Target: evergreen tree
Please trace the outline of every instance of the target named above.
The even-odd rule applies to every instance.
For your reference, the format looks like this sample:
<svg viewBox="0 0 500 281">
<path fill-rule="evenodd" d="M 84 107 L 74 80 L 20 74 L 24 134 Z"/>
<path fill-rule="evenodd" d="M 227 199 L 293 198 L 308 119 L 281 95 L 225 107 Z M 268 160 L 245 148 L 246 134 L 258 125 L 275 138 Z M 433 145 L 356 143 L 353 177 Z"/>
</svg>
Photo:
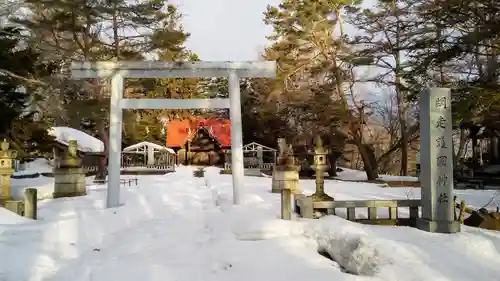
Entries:
<svg viewBox="0 0 500 281">
<path fill-rule="evenodd" d="M 50 66 L 39 64 L 38 59 L 38 54 L 28 47 L 22 45 L 19 40 L 20 30 L 16 28 L 1 27 L 0 33 L 0 138 L 8 139 L 11 143 L 12 148 L 18 150 L 20 159 L 24 160 L 34 157 L 39 156 L 45 152 L 51 151 L 50 144 L 52 139 L 48 134 L 48 123 L 43 119 L 37 117 L 38 109 L 33 106 L 34 94 L 29 92 L 30 87 L 28 87 L 22 77 L 30 77 L 50 74 L 51 70 Z"/>
<path fill-rule="evenodd" d="M 277 98 L 280 103 L 280 110 L 290 127 L 295 127 L 290 136 L 296 142 L 304 142 L 310 146 L 314 136 L 319 134 L 325 136 L 329 139 L 333 136 L 339 136 L 356 145 L 363 159 L 364 167 L 369 179 L 373 179 L 378 176 L 376 163 L 374 163 L 373 150 L 366 144 L 363 134 L 363 107 L 351 106 L 348 101 L 354 96 L 353 87 L 354 75 L 349 57 L 350 51 L 345 41 L 345 36 L 341 15 L 344 8 L 349 5 L 355 5 L 357 1 L 329 0 L 316 1 L 310 0 L 303 0 L 297 1 L 285 0 L 277 7 L 268 7 L 265 13 L 265 22 L 273 27 L 274 31 L 273 35 L 268 38 L 274 43 L 267 51 L 266 58 L 277 60 L 279 69 L 278 78 L 272 92 Z"/>
</svg>

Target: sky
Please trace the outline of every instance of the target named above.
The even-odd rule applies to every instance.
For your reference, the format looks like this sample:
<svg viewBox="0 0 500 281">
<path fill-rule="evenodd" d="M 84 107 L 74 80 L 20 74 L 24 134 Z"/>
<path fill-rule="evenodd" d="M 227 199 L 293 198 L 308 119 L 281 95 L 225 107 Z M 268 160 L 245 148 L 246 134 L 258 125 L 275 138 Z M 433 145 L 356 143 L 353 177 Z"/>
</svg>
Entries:
<svg viewBox="0 0 500 281">
<path fill-rule="evenodd" d="M 172 3 L 177 4 L 179 9 L 183 16 L 182 23 L 184 30 L 192 34 L 186 44 L 187 48 L 193 51 L 200 56 L 201 60 L 208 61 L 243 61 L 260 60 L 260 54 L 268 43 L 266 36 L 271 35 L 272 27 L 264 25 L 263 18 L 267 5 L 279 5 L 283 0 L 172 0 Z M 358 92 L 366 97 L 362 99 L 372 100 L 370 96 L 376 92 L 370 83 L 363 83 L 355 86 Z M 364 68 L 357 71 L 361 71 L 359 75 L 369 76 L 378 71 L 368 68 Z M 364 0 L 362 6 L 367 8 L 374 6 L 375 0 Z M 344 30 L 349 34 L 356 33 L 356 28 L 346 25 Z M 368 97 L 365 93 L 371 93 Z"/>
<path fill-rule="evenodd" d="M 279 5 L 283 0 L 172 0 L 172 2 L 178 5 L 180 11 L 183 15 L 182 21 L 185 31 L 192 34 L 186 45 L 191 50 L 198 54 L 202 60 L 211 61 L 241 61 L 256 60 L 260 58 L 259 53 L 263 50 L 267 43 L 266 36 L 271 34 L 272 28 L 263 23 L 264 13 L 267 5 Z M 364 0 L 362 6 L 367 7 L 372 6 L 375 1 L 371 0 Z"/>
<path fill-rule="evenodd" d="M 266 36 L 271 34 L 272 29 L 263 23 L 263 14 L 268 4 L 273 5 L 279 4 L 282 0 L 174 0 L 183 15 L 182 21 L 185 31 L 192 34 L 186 45 L 191 50 L 198 54 L 202 60 L 213 61 L 242 61 L 255 60 L 259 59 L 259 54 L 264 48 L 267 43 Z"/>
</svg>

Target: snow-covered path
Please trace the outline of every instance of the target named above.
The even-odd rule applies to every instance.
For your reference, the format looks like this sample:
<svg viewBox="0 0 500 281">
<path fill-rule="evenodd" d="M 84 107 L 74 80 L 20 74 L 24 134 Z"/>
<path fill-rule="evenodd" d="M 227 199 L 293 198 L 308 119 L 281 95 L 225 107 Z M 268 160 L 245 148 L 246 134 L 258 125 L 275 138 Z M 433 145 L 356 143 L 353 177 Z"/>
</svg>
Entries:
<svg viewBox="0 0 500 281">
<path fill-rule="evenodd" d="M 177 177 L 162 188 L 168 188 L 169 193 L 177 196 L 160 198 L 165 202 L 159 210 L 147 201 L 151 199 L 141 195 L 136 203 L 142 205 L 138 209 L 150 215 L 112 233 L 104 234 L 101 240 L 73 261 L 69 263 L 48 280 L 163 280 L 167 277 L 175 277 L 171 280 L 197 280 L 208 273 L 202 271 L 213 261 L 206 256 L 206 246 L 213 238 L 206 218 L 206 214 L 217 210 L 210 190 L 205 187 L 202 179 L 193 179 L 191 175 L 189 178 Z M 116 210 L 115 216 L 118 221 L 123 216 L 130 217 L 126 214 L 120 216 L 121 212 L 128 209 L 130 202 L 125 206 Z M 148 186 L 141 185 L 139 189 L 133 191 L 139 192 Z M 155 186 L 150 179 L 151 188 Z M 197 266 L 201 270 L 192 270 Z"/>
<path fill-rule="evenodd" d="M 333 274 L 341 272 L 329 260 L 317 255 L 315 242 L 305 239 L 285 239 L 276 244 L 273 240 L 251 241 L 240 241 L 234 235 L 256 216 L 268 219 L 270 212 L 275 212 L 271 204 L 261 204 L 263 199 L 246 196 L 246 203 L 252 205 L 252 198 L 256 200 L 255 208 L 250 214 L 247 207 L 231 207 L 230 189 L 217 189 L 203 179 L 193 178 L 192 170 L 181 170 L 175 174 L 140 178 L 140 186 L 123 189 L 124 206 L 114 209 L 103 209 L 105 191 L 100 187 L 92 187 L 87 197 L 42 201 L 40 205 L 40 221 L 16 225 L 0 226 L 0 258 L 11 256 L 12 260 L 6 260 L 8 267 L 0 267 L 0 280 L 50 280 L 54 281 L 71 280 L 91 280 L 95 281 L 122 280 L 235 280 L 242 276 L 250 274 L 259 279 L 287 280 L 299 276 L 305 278 L 319 274 L 317 280 L 327 280 L 329 275 L 317 270 L 318 265 Z M 252 235 L 247 233 L 245 239 L 253 240 Z M 290 253 L 286 252 L 287 247 L 295 250 Z M 316 261 L 314 267 L 309 266 L 311 261 Z M 215 175 L 211 180 L 218 182 Z M 276 277 L 276 271 L 283 272 Z"/>
</svg>

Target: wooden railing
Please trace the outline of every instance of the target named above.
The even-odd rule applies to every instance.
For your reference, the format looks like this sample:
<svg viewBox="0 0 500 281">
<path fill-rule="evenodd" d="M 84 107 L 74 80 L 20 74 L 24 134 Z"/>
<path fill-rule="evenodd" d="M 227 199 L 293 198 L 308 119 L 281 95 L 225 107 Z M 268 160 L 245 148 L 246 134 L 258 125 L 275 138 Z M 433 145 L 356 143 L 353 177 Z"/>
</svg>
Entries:
<svg viewBox="0 0 500 281">
<path fill-rule="evenodd" d="M 129 170 L 138 169 L 147 169 L 165 171 L 172 172 L 170 171 L 175 171 L 175 165 L 153 165 L 137 164 L 133 166 L 123 165 L 121 165 L 121 169 L 131 169 Z M 95 172 L 98 170 L 98 166 L 84 166 L 87 172 Z"/>
<path fill-rule="evenodd" d="M 311 197 L 307 197 L 303 194 L 295 195 L 295 210 L 302 218 L 314 218 L 316 212 L 326 213 L 328 215 L 335 215 L 337 209 L 346 209 L 347 220 L 353 221 L 370 223 L 371 222 L 392 220 L 391 221 L 403 219 L 404 220 L 416 220 L 419 216 L 419 208 L 421 205 L 421 200 L 355 200 L 329 201 L 313 202 Z M 409 218 L 398 218 L 398 208 L 409 208 Z M 368 214 L 367 218 L 356 218 L 356 208 L 362 208 L 366 210 Z M 378 217 L 377 210 L 382 208 L 388 209 L 388 218 L 382 218 Z"/>
<path fill-rule="evenodd" d="M 263 163 L 259 164 L 244 164 L 244 167 L 247 169 L 252 169 L 269 170 L 269 171 L 272 170 L 275 165 L 274 163 Z M 224 169 L 227 170 L 231 170 L 232 165 L 230 164 L 232 163 L 224 163 Z"/>
</svg>

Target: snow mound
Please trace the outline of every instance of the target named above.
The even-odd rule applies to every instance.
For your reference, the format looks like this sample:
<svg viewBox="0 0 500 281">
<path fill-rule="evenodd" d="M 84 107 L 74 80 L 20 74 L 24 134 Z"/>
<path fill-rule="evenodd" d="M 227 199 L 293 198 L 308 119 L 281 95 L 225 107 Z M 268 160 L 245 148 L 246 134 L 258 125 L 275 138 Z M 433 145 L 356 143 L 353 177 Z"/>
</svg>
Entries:
<svg viewBox="0 0 500 281">
<path fill-rule="evenodd" d="M 68 146 L 69 140 L 73 139 L 77 140 L 78 144 L 78 150 L 85 152 L 104 152 L 104 143 L 96 138 L 93 137 L 81 131 L 72 128 L 66 127 L 53 127 L 49 130 L 49 134 L 55 137 L 57 141 L 62 143 Z"/>
<path fill-rule="evenodd" d="M 364 236 L 332 235 L 334 236 L 324 236 L 317 239 L 318 247 L 318 252 L 325 252 L 347 272 L 359 275 L 364 275 L 373 276 L 378 270 L 380 259 L 380 254 L 377 248 Z"/>
<path fill-rule="evenodd" d="M 42 158 L 37 158 L 30 162 L 29 162 L 22 164 L 23 168 L 22 170 L 14 172 L 14 175 L 26 175 L 40 173 L 48 173 L 52 172 L 52 166 L 50 161 L 46 159 Z"/>
<path fill-rule="evenodd" d="M 351 222 L 346 221 L 338 217 L 327 217 L 316 222 L 311 223 L 305 230 L 305 235 L 315 240 L 317 244 L 317 249 L 319 253 L 327 253 L 333 261 L 337 262 L 345 271 L 356 275 L 373 276 L 377 274 L 383 264 L 391 263 L 388 256 L 381 254 L 378 246 L 377 239 L 370 237 L 363 229 L 357 225 L 350 226 Z"/>
<path fill-rule="evenodd" d="M 6 225 L 19 224 L 24 223 L 28 221 L 29 220 L 16 214 L 8 210 L 1 207 L 0 208 L 0 225 Z"/>
</svg>

